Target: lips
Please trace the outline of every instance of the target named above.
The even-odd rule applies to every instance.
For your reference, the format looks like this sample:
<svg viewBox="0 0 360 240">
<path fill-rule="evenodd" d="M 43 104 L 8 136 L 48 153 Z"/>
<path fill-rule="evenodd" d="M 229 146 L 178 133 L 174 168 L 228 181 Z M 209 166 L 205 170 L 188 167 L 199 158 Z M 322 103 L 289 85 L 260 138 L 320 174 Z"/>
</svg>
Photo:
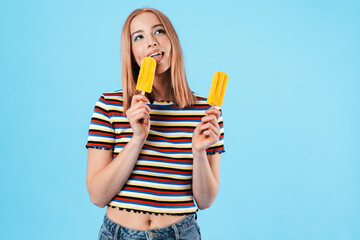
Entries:
<svg viewBox="0 0 360 240">
<path fill-rule="evenodd" d="M 155 50 L 151 52 L 146 56 L 154 58 L 158 64 L 160 62 L 164 55 L 164 52 L 160 50 Z"/>
<path fill-rule="evenodd" d="M 155 59 L 157 63 L 159 63 L 163 57 L 163 54 L 159 54 L 161 55 L 156 55 L 151 58 L 154 58 Z"/>
</svg>

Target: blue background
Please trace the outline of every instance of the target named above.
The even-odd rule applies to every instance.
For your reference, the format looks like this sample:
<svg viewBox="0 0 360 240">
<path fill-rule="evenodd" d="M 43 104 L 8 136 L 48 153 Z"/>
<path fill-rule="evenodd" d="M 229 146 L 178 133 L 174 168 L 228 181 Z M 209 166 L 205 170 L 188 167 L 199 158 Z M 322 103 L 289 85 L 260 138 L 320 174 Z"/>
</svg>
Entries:
<svg viewBox="0 0 360 240">
<path fill-rule="evenodd" d="M 1 190 L 0 239 L 96 239 L 105 211 L 91 203 L 86 187 L 87 133 L 94 106 L 101 93 L 121 89 L 120 34 L 126 17 L 136 8 L 150 6 L 163 11 L 171 20 L 180 38 L 184 55 L 188 80 L 192 90 L 206 97 L 214 71 L 225 71 L 230 77 L 223 105 L 226 153 L 222 155 L 220 187 L 217 199 L 211 208 L 199 212 L 199 222 L 204 240 L 222 239 L 360 239 L 360 13 L 360 1 L 256 1 L 151 1 L 98 1 L 0 0 L 0 16 L 1 142 L 0 146 L 1 158 L 0 176 Z"/>
</svg>

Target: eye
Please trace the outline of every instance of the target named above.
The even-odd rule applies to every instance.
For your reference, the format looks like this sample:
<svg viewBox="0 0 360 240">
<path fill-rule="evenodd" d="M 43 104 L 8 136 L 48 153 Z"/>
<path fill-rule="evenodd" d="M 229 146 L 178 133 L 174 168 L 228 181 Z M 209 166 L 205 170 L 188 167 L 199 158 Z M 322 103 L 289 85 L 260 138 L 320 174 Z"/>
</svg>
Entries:
<svg viewBox="0 0 360 240">
<path fill-rule="evenodd" d="M 160 29 L 155 30 L 154 35 L 167 33 L 165 31 L 165 30 L 160 28 Z"/>
<path fill-rule="evenodd" d="M 143 38 L 143 35 L 139 34 L 140 35 L 135 35 L 133 41 L 137 41 L 139 39 Z"/>
</svg>

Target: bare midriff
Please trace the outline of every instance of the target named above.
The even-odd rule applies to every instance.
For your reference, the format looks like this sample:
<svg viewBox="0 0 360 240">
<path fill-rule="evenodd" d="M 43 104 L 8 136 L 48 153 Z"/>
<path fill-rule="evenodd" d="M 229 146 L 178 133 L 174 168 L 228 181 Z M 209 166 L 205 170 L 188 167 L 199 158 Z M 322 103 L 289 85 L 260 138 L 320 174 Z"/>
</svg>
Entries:
<svg viewBox="0 0 360 240">
<path fill-rule="evenodd" d="M 106 214 L 109 219 L 119 224 L 124 227 L 136 230 L 144 231 L 148 229 L 157 229 L 167 227 L 177 222 L 186 217 L 185 215 L 180 216 L 174 215 L 157 215 L 145 213 L 136 213 L 132 211 L 129 212 L 125 210 L 121 210 L 117 208 L 108 207 Z"/>
</svg>

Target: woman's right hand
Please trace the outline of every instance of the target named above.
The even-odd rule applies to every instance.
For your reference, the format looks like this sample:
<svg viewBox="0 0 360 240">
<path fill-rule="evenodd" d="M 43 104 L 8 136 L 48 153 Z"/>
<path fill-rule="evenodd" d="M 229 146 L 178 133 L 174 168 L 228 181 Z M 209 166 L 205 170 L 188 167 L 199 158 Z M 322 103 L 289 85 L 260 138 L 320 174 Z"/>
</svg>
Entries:
<svg viewBox="0 0 360 240">
<path fill-rule="evenodd" d="M 144 140 L 147 138 L 150 128 L 150 107 L 145 103 L 150 101 L 142 94 L 136 94 L 138 95 L 134 95 L 132 99 L 130 108 L 126 111 L 126 115 L 130 123 L 131 127 L 133 131 L 133 138 Z"/>
</svg>

